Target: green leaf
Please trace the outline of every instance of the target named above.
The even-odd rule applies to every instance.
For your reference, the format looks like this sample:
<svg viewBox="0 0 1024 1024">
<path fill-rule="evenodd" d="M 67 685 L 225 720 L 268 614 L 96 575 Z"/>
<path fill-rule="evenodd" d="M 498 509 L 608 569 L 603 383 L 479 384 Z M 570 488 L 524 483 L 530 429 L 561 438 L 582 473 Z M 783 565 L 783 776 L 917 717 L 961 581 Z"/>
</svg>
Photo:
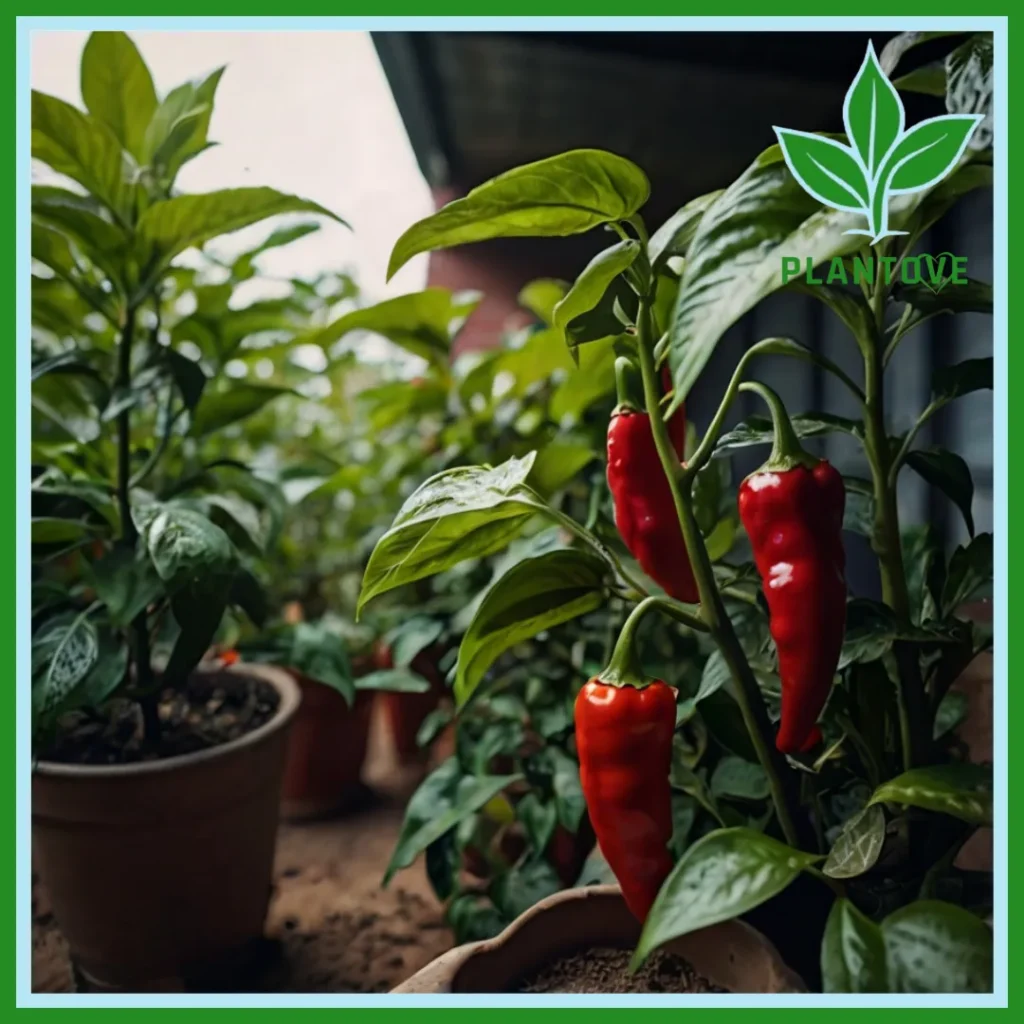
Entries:
<svg viewBox="0 0 1024 1024">
<path fill-rule="evenodd" d="M 881 929 L 884 938 L 890 991 L 904 993 L 987 993 L 993 990 L 993 940 L 991 931 L 979 918 L 961 907 L 939 901 L 921 900 L 894 912 L 882 922 Z"/>
<path fill-rule="evenodd" d="M 447 760 L 427 777 L 408 803 L 400 835 L 382 881 L 383 886 L 387 885 L 396 872 L 411 865 L 418 854 L 464 819 L 479 810 L 492 798 L 521 777 L 517 775 L 476 777 L 464 775 L 455 757 Z"/>
<path fill-rule="evenodd" d="M 789 168 L 807 192 L 820 202 L 836 209 L 857 213 L 869 207 L 869 184 L 851 149 L 836 140 L 820 135 L 780 128 L 774 129 Z"/>
<path fill-rule="evenodd" d="M 543 631 L 599 608 L 603 604 L 608 568 L 603 559 L 590 552 L 576 549 L 561 549 L 524 560 L 511 568 L 494 583 L 480 605 L 460 644 L 454 691 L 457 704 L 462 705 L 468 700 L 496 658 L 510 647 Z"/>
<path fill-rule="evenodd" d="M 833 844 L 822 870 L 828 876 L 839 879 L 856 877 L 870 870 L 876 863 L 884 844 L 886 827 L 884 810 L 878 805 L 873 803 L 848 820 Z"/>
<path fill-rule="evenodd" d="M 628 220 L 647 200 L 650 186 L 643 172 L 628 160 L 601 150 L 582 149 L 565 153 L 516 168 L 472 189 L 466 197 L 452 202 L 433 215 L 412 225 L 398 240 L 391 255 L 387 276 L 389 280 L 409 259 L 420 253 L 500 237 L 533 236 L 565 236 L 581 233 L 608 222 Z"/>
<path fill-rule="evenodd" d="M 553 312 L 553 325 L 563 332 L 567 344 L 572 345 L 572 341 L 567 331 L 568 325 L 577 317 L 590 311 L 596 307 L 613 280 L 632 265 L 640 251 L 640 243 L 628 238 L 598 253 L 583 270 L 567 293 L 555 306 Z"/>
<path fill-rule="evenodd" d="M 546 445 L 539 451 L 530 476 L 531 483 L 540 494 L 546 496 L 556 493 L 573 481 L 581 471 L 596 458 L 596 453 L 588 443 L 565 440 L 555 440 Z"/>
<path fill-rule="evenodd" d="M 702 769 L 699 774 L 683 762 L 683 740 L 678 734 L 673 741 L 673 758 L 670 771 L 670 784 L 672 788 L 680 791 L 691 797 L 721 825 L 725 824 L 720 810 L 704 779 L 705 773 Z"/>
<path fill-rule="evenodd" d="M 740 827 L 713 831 L 689 848 L 664 883 L 646 921 L 632 961 L 634 968 L 643 963 L 653 951 L 675 938 L 743 914 L 783 891 L 805 869 L 822 859 L 794 849 L 752 829 Z"/>
<path fill-rule="evenodd" d="M 969 699 L 965 693 L 955 690 L 950 690 L 943 697 L 936 711 L 933 729 L 933 739 L 937 741 L 950 733 L 958 726 L 965 721 L 969 713 Z"/>
<path fill-rule="evenodd" d="M 531 312 L 545 324 L 549 326 L 553 324 L 554 309 L 556 305 L 565 295 L 570 287 L 568 283 L 558 279 L 542 278 L 527 283 L 520 291 L 517 300 L 519 305 Z"/>
<path fill-rule="evenodd" d="M 97 31 L 90 34 L 81 56 L 81 92 L 86 107 L 95 118 L 106 123 L 128 151 L 138 159 L 142 157 L 146 129 L 157 107 L 157 97 L 150 72 L 134 43 L 125 33 Z"/>
<path fill-rule="evenodd" d="M 422 676 L 406 669 L 397 668 L 377 671 L 358 677 L 355 681 L 355 689 L 404 693 L 427 693 L 430 689 L 430 684 Z"/>
<path fill-rule="evenodd" d="M 198 362 L 169 347 L 161 348 L 161 354 L 187 409 L 193 413 L 201 398 L 207 381 L 207 375 Z"/>
<path fill-rule="evenodd" d="M 233 381 L 226 390 L 215 392 L 208 391 L 204 393 L 193 414 L 191 430 L 196 437 L 216 432 L 257 412 L 269 402 L 283 395 L 293 393 L 290 388 Z"/>
<path fill-rule="evenodd" d="M 935 368 L 932 377 L 932 404 L 943 405 L 967 394 L 980 390 L 993 390 L 993 357 L 964 360 L 956 365 Z"/>
<path fill-rule="evenodd" d="M 113 281 L 124 286 L 123 256 L 128 240 L 125 231 L 106 217 L 102 204 L 91 198 L 59 187 L 34 185 L 32 189 L 32 220 L 57 230 L 71 239 L 82 254 L 86 256 Z"/>
<path fill-rule="evenodd" d="M 903 106 L 898 94 L 879 64 L 873 46 L 869 43 L 864 61 L 846 96 L 844 106 L 844 125 L 848 136 L 870 178 L 874 181 L 892 146 L 903 133 L 904 123 Z"/>
<path fill-rule="evenodd" d="M 92 566 L 94 585 L 99 599 L 103 601 L 113 622 L 122 626 L 127 625 L 163 593 L 163 585 L 148 557 L 139 557 L 133 549 L 118 545 Z"/>
<path fill-rule="evenodd" d="M 713 456 L 718 457 L 748 446 L 773 443 L 774 431 L 770 417 L 751 416 L 718 439 Z M 820 412 L 793 415 L 791 421 L 798 438 L 805 439 L 840 432 L 859 438 L 863 438 L 863 422 Z"/>
<path fill-rule="evenodd" d="M 348 313 L 321 330 L 305 337 L 304 342 L 317 345 L 326 350 L 351 331 L 362 330 L 381 335 L 412 354 L 425 359 L 436 366 L 446 368 L 450 357 L 451 342 L 458 329 L 479 303 L 481 296 L 477 293 L 453 295 L 450 291 L 440 288 L 429 288 L 424 291 L 405 295 Z"/>
<path fill-rule="evenodd" d="M 387 638 L 391 646 L 391 653 L 394 665 L 399 668 L 407 667 L 417 655 L 436 641 L 446 627 L 442 620 L 423 616 L 414 616 L 404 620 L 388 634 Z"/>
<path fill-rule="evenodd" d="M 804 190 L 789 171 L 778 145 L 763 152 L 739 179 L 710 206 L 701 221 L 689 249 L 670 330 L 669 357 L 675 392 L 668 414 L 682 403 L 726 330 L 759 301 L 782 286 L 782 256 L 796 255 L 813 266 L 857 250 L 863 239 L 846 231 L 863 227 L 863 216 L 823 208 Z M 897 196 L 889 205 L 889 228 L 901 230 L 924 199 L 925 192 Z"/>
<path fill-rule="evenodd" d="M 844 509 L 843 530 L 854 532 L 870 539 L 874 533 L 875 509 L 873 487 L 870 481 L 864 479 L 844 476 L 844 484 L 846 491 L 846 503 Z"/>
<path fill-rule="evenodd" d="M 170 504 L 146 510 L 144 524 L 139 526 L 158 576 L 172 589 L 208 576 L 232 575 L 237 564 L 237 554 L 227 534 L 200 512 Z M 139 510 L 133 510 L 138 520 L 140 514 Z"/>
<path fill-rule="evenodd" d="M 767 798 L 770 792 L 767 776 L 761 766 L 732 755 L 727 755 L 720 760 L 711 776 L 710 785 L 711 792 L 717 799 L 728 798 L 755 801 Z"/>
<path fill-rule="evenodd" d="M 991 770 L 978 765 L 962 763 L 951 763 L 924 768 L 913 769 L 880 785 L 871 797 L 870 804 L 891 803 L 907 805 L 949 815 L 975 825 L 992 825 L 992 791 Z"/>
<path fill-rule="evenodd" d="M 993 534 L 978 534 L 966 547 L 960 546 L 955 550 L 950 560 L 942 598 L 943 611 L 945 615 L 954 614 L 958 608 L 984 593 L 991 584 L 993 577 Z"/>
<path fill-rule="evenodd" d="M 684 257 L 693 239 L 701 219 L 708 208 L 722 195 L 724 190 L 717 190 L 693 199 L 680 209 L 653 234 L 648 243 L 647 254 L 652 267 L 656 271 L 672 257 Z"/>
<path fill-rule="evenodd" d="M 984 120 L 971 139 L 971 147 L 979 150 L 988 148 L 992 142 L 992 126 L 991 113 L 993 89 L 993 39 L 990 33 L 982 33 L 973 36 L 947 56 L 945 63 L 946 79 L 946 108 L 953 114 L 978 115 Z"/>
<path fill-rule="evenodd" d="M 31 155 L 50 166 L 53 170 L 77 182 L 109 208 L 121 221 L 127 223 L 131 217 L 135 200 L 134 171 L 115 134 L 103 123 L 59 99 L 33 90 L 31 110 Z"/>
<path fill-rule="evenodd" d="M 535 856 L 499 875 L 490 886 L 488 892 L 495 904 L 507 919 L 514 920 L 538 902 L 560 890 L 562 884 L 553 866 L 541 857 Z"/>
<path fill-rule="evenodd" d="M 716 649 L 710 655 L 704 665 L 700 683 L 695 695 L 681 702 L 677 708 L 677 725 L 687 721 L 693 717 L 699 703 L 707 697 L 726 686 L 731 678 L 730 671 L 720 651 Z"/>
<path fill-rule="evenodd" d="M 614 376 L 615 348 L 609 344 L 584 347 L 579 353 L 580 364 L 557 389 L 552 397 L 549 412 L 552 419 L 561 424 L 577 423 L 594 403 L 612 394 L 615 387 Z"/>
<path fill-rule="evenodd" d="M 821 966 L 824 991 L 829 994 L 844 993 L 878 993 L 888 991 L 885 942 L 878 926 L 863 914 L 848 899 L 840 898 L 834 903 L 827 922 L 821 949 Z"/>
<path fill-rule="evenodd" d="M 268 607 L 267 596 L 260 582 L 253 573 L 246 569 L 240 567 L 236 572 L 232 580 L 228 598 L 230 604 L 242 609 L 256 627 L 262 627 L 268 615 Z"/>
<path fill-rule="evenodd" d="M 100 531 L 97 526 L 84 521 L 59 517 L 33 517 L 31 521 L 31 544 L 49 544 L 75 542 L 95 535 Z"/>
<path fill-rule="evenodd" d="M 534 850 L 543 853 L 548 847 L 558 821 L 557 809 L 554 802 L 543 803 L 536 791 L 530 791 L 520 800 L 515 809 L 517 818 L 521 822 Z"/>
<path fill-rule="evenodd" d="M 447 470 L 426 481 L 406 501 L 390 528 L 377 543 L 367 565 L 358 602 L 357 612 L 373 597 L 399 586 L 440 572 L 470 558 L 482 558 L 505 547 L 530 517 L 546 508 L 525 484 L 534 461 L 534 452 L 521 459 L 513 458 L 495 468 L 469 467 Z"/>
<path fill-rule="evenodd" d="M 345 221 L 317 203 L 267 187 L 221 189 L 204 194 L 182 195 L 152 204 L 140 217 L 136 228 L 139 262 L 147 266 L 151 276 L 163 268 L 177 255 L 189 248 L 202 245 L 215 237 L 236 231 L 272 216 L 287 213 L 318 213 L 348 227 Z"/>
<path fill-rule="evenodd" d="M 919 624 L 940 619 L 939 609 L 945 569 L 944 559 L 936 529 L 930 525 L 908 527 L 901 531 L 901 544 L 912 623 Z"/>
<path fill-rule="evenodd" d="M 156 165 L 168 182 L 172 182 L 181 166 L 209 146 L 207 137 L 216 91 L 225 68 L 221 66 L 201 81 L 184 83 L 171 91 L 159 105 L 146 129 L 143 146 L 143 163 Z"/>
<path fill-rule="evenodd" d="M 980 115 L 948 115 L 921 122 L 907 131 L 887 156 L 880 178 L 880 185 L 887 186 L 890 194 L 912 193 L 938 184 L 958 163 L 976 127 L 982 119 Z"/>
<path fill-rule="evenodd" d="M 170 687 L 182 686 L 207 652 L 216 635 L 227 606 L 232 575 L 213 569 L 187 580 L 171 597 L 171 610 L 180 629 L 162 677 L 164 684 Z"/>
<path fill-rule="evenodd" d="M 563 828 L 572 834 L 576 834 L 586 810 L 586 805 L 581 785 L 578 761 L 558 746 L 550 745 L 547 749 L 548 753 L 547 760 L 552 772 L 551 780 L 559 822 Z"/>
<path fill-rule="evenodd" d="M 952 451 L 936 446 L 927 449 L 910 451 L 906 457 L 906 463 L 913 469 L 928 483 L 940 489 L 960 510 L 964 518 L 969 533 L 973 538 L 974 530 L 972 507 L 974 489 L 970 471 L 964 459 Z"/>
<path fill-rule="evenodd" d="M 892 81 L 894 86 L 901 92 L 912 92 L 941 97 L 945 97 L 947 87 L 945 67 L 942 63 L 933 63 L 917 69 Z"/>
<path fill-rule="evenodd" d="M 70 614 L 58 617 L 45 624 L 33 638 L 33 669 L 39 661 L 45 665 L 45 670 L 39 679 L 33 683 L 33 707 L 44 716 L 56 710 L 86 678 L 96 664 L 99 654 L 99 637 L 95 626 L 89 617 L 90 608 L 76 615 Z"/>
</svg>

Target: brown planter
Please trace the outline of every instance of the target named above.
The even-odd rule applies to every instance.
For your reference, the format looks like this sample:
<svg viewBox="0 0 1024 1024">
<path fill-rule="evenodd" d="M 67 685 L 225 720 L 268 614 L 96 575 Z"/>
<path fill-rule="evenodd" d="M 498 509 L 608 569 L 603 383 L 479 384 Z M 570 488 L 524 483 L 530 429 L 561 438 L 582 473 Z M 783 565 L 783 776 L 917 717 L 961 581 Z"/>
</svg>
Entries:
<svg viewBox="0 0 1024 1024">
<path fill-rule="evenodd" d="M 445 689 L 437 663 L 442 652 L 431 647 L 413 658 L 410 668 L 428 680 L 431 689 L 423 693 L 402 693 L 386 692 L 381 695 L 386 715 L 398 758 L 402 764 L 423 764 L 428 758 L 430 753 L 417 745 L 416 738 L 420 728 L 429 714 L 437 708 Z"/>
<path fill-rule="evenodd" d="M 302 702 L 291 731 L 282 794 L 282 814 L 290 820 L 306 820 L 329 816 L 345 808 L 360 792 L 360 778 L 367 750 L 373 695 L 370 691 L 357 691 L 352 708 L 336 690 L 288 669 L 302 692 Z"/>
<path fill-rule="evenodd" d="M 90 986 L 115 991 L 182 991 L 220 964 L 229 964 L 261 934 L 271 891 L 272 868 L 288 730 L 300 700 L 299 689 L 285 673 L 269 667 L 245 665 L 225 671 L 267 681 L 282 698 L 273 718 L 257 730 L 218 747 L 166 760 L 114 766 L 84 766 L 39 762 L 32 776 L 33 853 L 76 967 Z"/>
<path fill-rule="evenodd" d="M 537 903 L 494 939 L 460 946 L 450 950 L 392 991 L 396 994 L 433 993 L 501 993 L 511 991 L 517 980 L 559 957 L 594 947 L 634 949 L 641 929 L 627 909 L 617 886 L 593 886 L 561 891 Z M 801 993 L 807 990 L 799 977 L 785 965 L 775 948 L 756 930 L 740 921 L 729 921 L 683 936 L 664 947 L 689 962 L 697 972 L 717 986 L 734 993 Z"/>
</svg>

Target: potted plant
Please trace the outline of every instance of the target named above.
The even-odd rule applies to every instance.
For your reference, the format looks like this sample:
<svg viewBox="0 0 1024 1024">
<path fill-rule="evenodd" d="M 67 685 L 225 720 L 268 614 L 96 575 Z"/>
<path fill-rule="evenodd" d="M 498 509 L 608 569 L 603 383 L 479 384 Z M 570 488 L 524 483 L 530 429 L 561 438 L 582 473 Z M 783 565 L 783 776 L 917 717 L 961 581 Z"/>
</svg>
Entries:
<svg viewBox="0 0 1024 1024">
<path fill-rule="evenodd" d="M 650 189 L 640 168 L 602 150 L 577 150 L 509 171 L 409 229 L 395 244 L 391 273 L 417 253 L 504 234 L 567 235 L 606 225 L 619 239 L 592 260 L 554 309 L 553 321 L 584 366 L 619 364 L 619 405 L 609 427 L 609 475 L 619 532 L 653 583 L 626 565 L 592 530 L 549 504 L 532 484 L 533 455 L 439 474 L 412 494 L 368 561 L 360 602 L 450 567 L 466 556 L 495 553 L 536 516 L 560 525 L 577 540 L 568 550 L 541 554 L 496 581 L 461 641 L 453 693 L 460 708 L 490 697 L 479 685 L 507 644 L 565 622 L 614 597 L 633 605 L 607 664 L 582 690 L 574 712 L 583 790 L 599 842 L 637 925 L 632 968 L 684 936 L 708 936 L 725 921 L 754 915 L 793 964 L 808 936 L 816 956 L 799 964 L 809 984 L 829 992 L 983 992 L 992 990 L 991 874 L 958 870 L 957 853 L 978 828 L 992 824 L 991 767 L 966 761 L 952 729 L 964 704 L 949 698 L 952 684 L 992 641 L 991 628 L 960 609 L 988 589 L 992 574 L 992 535 L 973 533 L 970 469 L 954 451 L 914 446 L 920 428 L 947 403 L 993 384 L 991 358 L 938 368 L 931 398 L 908 433 L 888 434 L 885 369 L 895 350 L 919 325 L 939 312 L 991 311 L 991 289 L 916 248 L 925 232 L 966 193 L 992 182 L 986 100 L 991 93 L 991 37 L 957 39 L 944 63 L 929 68 L 930 81 L 948 75 L 951 117 L 903 130 L 902 104 L 887 75 L 922 36 L 910 33 L 888 44 L 879 61 L 871 48 L 851 87 L 849 140 L 785 134 L 727 189 L 694 199 L 651 235 L 640 213 Z M 852 374 L 791 338 L 765 338 L 743 354 L 711 422 L 687 453 L 678 424 L 685 400 L 726 329 L 764 297 L 786 286 L 816 298 L 845 323 L 862 368 Z M 808 359 L 844 386 L 857 405 L 857 419 L 814 410 L 791 418 L 778 396 L 751 375 L 758 357 Z M 635 636 L 651 615 L 663 616 L 714 644 L 700 680 L 655 679 Z M 901 524 L 895 488 L 904 469 L 913 469 L 960 507 L 972 539 L 948 553 L 927 527 Z M 701 512 L 732 452 L 750 445 L 772 445 L 766 464 L 739 484 L 738 512 Z M 847 593 L 841 530 L 867 534 L 879 564 L 881 599 Z M 845 477 L 809 451 L 815 435 L 846 433 L 860 445 L 866 477 Z M 835 159 L 844 162 L 854 195 L 868 188 L 878 201 L 843 204 L 813 166 Z M 681 851 L 672 851 L 671 788 L 691 798 L 696 822 Z M 756 394 L 771 415 L 724 429 L 738 393 Z M 852 153 L 869 145 L 898 154 L 868 181 Z M 918 149 L 917 141 L 939 126 L 943 145 Z M 818 185 L 809 192 L 790 167 L 805 168 Z M 784 278 L 786 263 L 823 273 Z M 926 149 L 936 166 L 909 167 Z M 884 103 L 888 118 L 859 118 Z M 807 895 L 780 906 L 799 885 Z"/>
<path fill-rule="evenodd" d="M 260 937 L 268 899 L 288 727 L 299 703 L 298 690 L 287 674 L 259 666 L 197 671 L 229 607 L 261 620 L 264 610 L 251 531 L 258 531 L 275 496 L 247 467 L 218 461 L 214 436 L 279 395 L 281 390 L 232 381 L 222 372 L 232 338 L 183 315 L 176 298 L 191 292 L 196 310 L 217 291 L 193 270 L 175 265 L 179 253 L 273 215 L 295 211 L 334 216 L 317 204 L 267 188 L 241 188 L 186 196 L 173 187 L 178 170 L 210 145 L 207 132 L 221 70 L 160 97 L 134 44 L 121 32 L 92 33 L 81 58 L 84 111 L 40 92 L 32 94 L 32 155 L 73 185 L 35 185 L 32 193 L 33 321 L 33 854 L 76 965 L 86 980 L 101 987 L 135 990 L 186 986 Z"/>
</svg>

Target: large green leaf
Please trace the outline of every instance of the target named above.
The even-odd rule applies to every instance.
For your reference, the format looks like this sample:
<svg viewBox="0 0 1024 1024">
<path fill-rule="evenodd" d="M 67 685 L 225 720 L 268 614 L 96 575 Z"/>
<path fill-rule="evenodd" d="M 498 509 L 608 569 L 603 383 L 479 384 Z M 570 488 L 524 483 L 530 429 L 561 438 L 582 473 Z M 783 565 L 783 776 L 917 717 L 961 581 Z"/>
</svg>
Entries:
<svg viewBox="0 0 1024 1024">
<path fill-rule="evenodd" d="M 820 857 L 799 851 L 751 829 L 740 827 L 718 830 L 709 834 L 689 848 L 663 884 L 647 919 L 633 958 L 633 966 L 641 964 L 654 950 L 675 938 L 746 913 L 782 891 L 806 868 L 819 861 Z"/>
<path fill-rule="evenodd" d="M 952 614 L 964 604 L 983 594 L 991 585 L 993 577 L 993 534 L 979 534 L 966 546 L 959 546 L 951 557 L 942 596 L 943 614 Z"/>
<path fill-rule="evenodd" d="M 853 252 L 863 244 L 863 238 L 846 232 L 863 227 L 863 216 L 824 208 L 803 189 L 786 166 L 779 145 L 762 152 L 746 172 L 706 210 L 688 251 L 670 331 L 669 359 L 676 391 L 668 414 L 682 403 L 726 330 L 763 298 L 782 287 L 782 256 L 793 256 L 814 267 L 831 258 Z M 895 196 L 890 205 L 889 228 L 902 229 L 927 192 Z"/>
<path fill-rule="evenodd" d="M 540 632 L 594 610 L 603 604 L 608 567 L 603 559 L 590 552 L 576 549 L 561 549 L 521 561 L 497 579 L 487 592 L 462 640 L 459 651 L 454 690 L 457 703 L 462 704 L 468 700 L 495 659 L 512 646 Z"/>
<path fill-rule="evenodd" d="M 416 254 L 499 237 L 530 236 L 563 236 L 581 233 L 604 223 L 627 220 L 636 213 L 649 197 L 649 184 L 643 172 L 627 159 L 599 150 L 586 149 L 571 151 L 511 170 L 471 190 L 465 198 L 453 202 L 408 229 L 395 244 L 388 267 L 388 280 Z"/>
<path fill-rule="evenodd" d="M 518 301 L 520 305 L 535 315 L 545 324 L 550 326 L 553 322 L 553 314 L 555 305 L 564 297 L 570 286 L 567 282 L 558 279 L 546 278 L 540 278 L 527 283 L 521 290 L 518 296 Z"/>
<path fill-rule="evenodd" d="M 378 542 L 367 565 L 358 602 L 358 610 L 375 596 L 402 585 L 440 572 L 466 559 L 483 557 L 504 548 L 530 517 L 545 510 L 545 506 L 525 483 L 535 456 L 531 453 L 522 459 L 513 458 L 495 468 L 469 467 L 444 471 L 424 483 L 406 501 L 390 528 Z"/>
<path fill-rule="evenodd" d="M 412 864 L 418 854 L 470 815 L 481 809 L 487 802 L 520 777 L 516 775 L 479 777 L 464 775 L 457 759 L 453 757 L 446 761 L 427 777 L 409 801 L 399 837 L 381 884 L 386 886 L 396 872 Z"/>
<path fill-rule="evenodd" d="M 684 257 L 695 235 L 701 220 L 708 207 L 722 195 L 723 190 L 718 190 L 695 198 L 680 209 L 651 236 L 647 248 L 647 254 L 652 267 L 656 270 L 671 257 Z"/>
<path fill-rule="evenodd" d="M 53 170 L 78 182 L 103 203 L 124 223 L 130 222 L 135 200 L 134 169 L 112 130 L 101 122 L 59 99 L 33 90 L 31 110 L 32 141 L 31 146 L 32 157 L 49 165 Z"/>
<path fill-rule="evenodd" d="M 37 185 L 32 187 L 32 209 L 33 219 L 59 231 L 70 238 L 78 249 L 117 283 L 123 283 L 124 255 L 127 244 L 127 235 L 123 229 L 103 216 L 103 207 L 89 197 L 58 187 Z"/>
<path fill-rule="evenodd" d="M 360 330 L 379 334 L 411 353 L 441 367 L 448 363 L 452 338 L 483 297 L 478 293 L 454 294 L 443 288 L 429 288 L 423 291 L 397 297 L 346 314 L 326 327 L 303 338 L 304 342 L 317 345 L 326 350 L 349 332 Z"/>
<path fill-rule="evenodd" d="M 81 61 L 81 92 L 86 107 L 93 116 L 108 125 L 124 147 L 137 159 L 141 159 L 146 129 L 157 107 L 157 97 L 150 72 L 134 43 L 124 32 L 97 31 L 91 34 L 83 50 Z"/>
<path fill-rule="evenodd" d="M 272 216 L 287 213 L 317 213 L 347 226 L 345 221 L 317 203 L 267 187 L 251 187 L 220 190 L 208 193 L 179 196 L 152 204 L 140 217 L 137 227 L 137 245 L 139 261 L 153 274 L 186 249 L 201 245 L 218 236 L 236 231 Z"/>
<path fill-rule="evenodd" d="M 203 393 L 193 414 L 191 431 L 195 436 L 203 436 L 220 430 L 257 412 L 269 402 L 285 394 L 292 393 L 291 389 L 277 386 L 233 382 L 225 391 Z"/>
<path fill-rule="evenodd" d="M 825 993 L 877 993 L 888 991 L 885 943 L 879 927 L 862 913 L 848 899 L 840 898 L 834 904 L 828 919 L 822 943 L 821 960 L 823 985 Z"/>
<path fill-rule="evenodd" d="M 92 566 L 93 580 L 98 596 L 104 603 L 113 622 L 123 626 L 127 625 L 163 592 L 163 585 L 148 557 L 140 556 L 131 548 L 117 546 Z"/>
<path fill-rule="evenodd" d="M 146 129 L 143 145 L 142 163 L 156 165 L 167 182 L 172 182 L 181 166 L 209 146 L 207 135 L 216 91 L 225 68 L 221 67 L 200 81 L 186 83 L 172 90 L 157 107 Z"/>
<path fill-rule="evenodd" d="M 553 325 L 565 334 L 565 341 L 571 346 L 572 342 L 566 331 L 571 321 L 595 308 L 614 279 L 632 265 L 640 251 L 640 243 L 628 238 L 598 253 L 582 271 L 566 295 L 553 307 Z"/>
<path fill-rule="evenodd" d="M 987 33 L 980 33 L 970 38 L 946 57 L 946 106 L 951 113 L 962 114 L 983 115 L 984 120 L 970 140 L 970 146 L 978 151 L 991 146 L 993 134 L 991 112 L 993 92 L 993 36 Z"/>
<path fill-rule="evenodd" d="M 905 460 L 925 481 L 941 490 L 957 506 L 964 518 L 969 534 L 974 536 L 974 524 L 972 510 L 974 487 L 969 468 L 965 460 L 953 451 L 937 446 L 932 446 L 927 449 L 910 451 Z"/>
<path fill-rule="evenodd" d="M 202 514 L 195 510 L 171 504 L 132 509 L 134 517 L 147 546 L 154 566 L 161 579 L 172 589 L 207 576 L 233 575 L 237 560 L 237 553 L 226 533 Z"/>
<path fill-rule="evenodd" d="M 56 618 L 43 625 L 33 638 L 32 660 L 35 679 L 33 683 L 33 706 L 39 714 L 47 714 L 55 710 L 85 680 L 96 664 L 100 653 L 99 636 L 87 610 L 76 615 L 71 613 Z"/>
<path fill-rule="evenodd" d="M 581 470 L 595 459 L 596 453 L 588 443 L 582 441 L 556 440 L 544 446 L 538 453 L 531 476 L 532 483 L 540 494 L 547 496 L 559 491 L 577 477 Z"/>
<path fill-rule="evenodd" d="M 163 674 L 164 681 L 168 686 L 177 687 L 183 685 L 206 653 L 215 637 L 227 606 L 233 573 L 231 569 L 223 570 L 202 557 L 199 564 L 204 566 L 202 573 L 191 575 L 171 598 L 171 609 L 180 629 Z M 183 532 L 178 534 L 177 553 L 180 556 Z"/>
<path fill-rule="evenodd" d="M 894 912 L 882 922 L 881 929 L 885 944 L 889 991 L 905 993 L 984 993 L 993 991 L 993 938 L 990 929 L 974 914 L 953 904 L 931 900 L 921 900 Z"/>
<path fill-rule="evenodd" d="M 991 770 L 981 766 L 967 763 L 951 763 L 911 770 L 880 785 L 871 797 L 870 804 L 893 803 L 913 806 L 955 817 L 974 825 L 992 825 L 992 785 Z"/>
</svg>

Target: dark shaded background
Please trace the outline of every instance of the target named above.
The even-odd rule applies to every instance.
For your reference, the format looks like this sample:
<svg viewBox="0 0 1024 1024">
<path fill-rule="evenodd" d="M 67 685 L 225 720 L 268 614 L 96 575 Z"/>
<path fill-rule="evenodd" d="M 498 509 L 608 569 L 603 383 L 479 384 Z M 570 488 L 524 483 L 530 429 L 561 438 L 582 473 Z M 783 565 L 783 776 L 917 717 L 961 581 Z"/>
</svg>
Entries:
<svg viewBox="0 0 1024 1024">
<path fill-rule="evenodd" d="M 652 230 L 689 199 L 732 182 L 760 151 L 774 143 L 773 124 L 801 130 L 842 131 L 842 101 L 871 39 L 878 53 L 893 33 L 786 33 L 469 33 L 383 33 L 373 37 L 419 163 L 440 204 L 512 166 L 578 147 L 604 148 L 628 157 L 646 169 L 653 191 L 643 216 Z M 688 403 L 688 412 L 701 427 L 709 421 L 741 351 L 763 336 L 787 333 L 827 354 L 860 379 L 859 355 L 846 329 L 812 299 L 786 295 L 769 298 L 728 331 Z M 891 431 L 904 431 L 927 401 L 932 367 L 992 353 L 991 318 L 973 314 L 938 318 L 909 335 L 891 364 L 886 378 Z M 571 279 L 606 241 L 600 231 L 572 239 L 513 239 L 463 248 L 445 264 L 443 283 L 479 286 L 481 268 L 487 267 L 484 290 L 513 296 L 524 282 L 543 275 Z M 918 447 L 942 443 L 967 459 L 975 479 L 974 518 L 979 532 L 992 528 L 992 395 L 981 391 L 946 407 L 919 436 Z M 988 193 L 967 197 L 923 242 L 921 251 L 966 255 L 971 278 L 992 280 L 992 204 Z M 792 413 L 819 408 L 853 417 L 857 411 L 841 385 L 805 364 L 776 359 L 760 361 L 754 373 L 781 393 Z M 900 508 L 903 523 L 933 522 L 950 547 L 968 538 L 957 508 L 907 468 L 901 477 Z M 847 534 L 851 587 L 862 594 L 877 591 L 876 565 L 861 538 Z M 846 436 L 808 443 L 847 473 L 868 476 L 859 447 Z M 908 124 L 944 111 L 939 98 L 905 95 Z M 898 70 L 901 74 L 947 51 L 948 39 L 916 48 Z M 752 448 L 735 462 L 738 475 L 756 467 L 767 453 Z M 761 410 L 753 396 L 741 396 L 733 419 Z"/>
</svg>

